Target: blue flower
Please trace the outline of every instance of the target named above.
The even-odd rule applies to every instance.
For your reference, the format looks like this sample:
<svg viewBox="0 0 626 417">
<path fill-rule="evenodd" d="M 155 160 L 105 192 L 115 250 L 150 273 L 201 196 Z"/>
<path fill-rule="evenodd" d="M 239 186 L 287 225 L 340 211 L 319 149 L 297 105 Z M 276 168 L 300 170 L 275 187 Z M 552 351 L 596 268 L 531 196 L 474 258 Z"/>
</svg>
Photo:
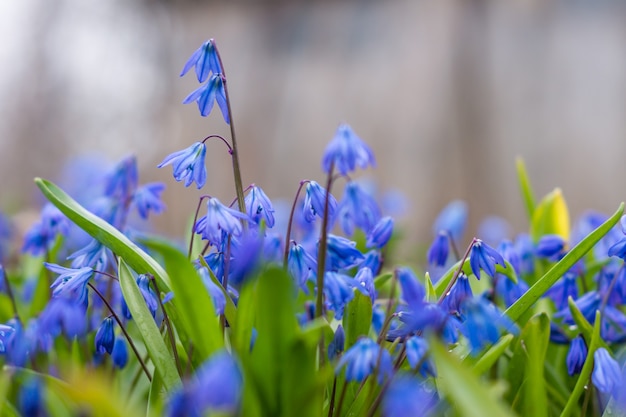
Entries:
<svg viewBox="0 0 626 417">
<path fill-rule="evenodd" d="M 448 204 L 439 214 L 433 225 L 433 234 L 437 234 L 441 231 L 448 232 L 455 242 L 460 242 L 463 236 L 467 224 L 468 212 L 467 205 L 464 201 L 456 200 Z"/>
<path fill-rule="evenodd" d="M 356 247 L 356 243 L 348 239 L 338 236 L 332 234 L 328 234 L 327 238 L 327 252 L 326 265 L 328 269 L 334 271 L 349 268 L 358 264 L 364 259 L 363 255 Z"/>
<path fill-rule="evenodd" d="M 258 230 L 248 229 L 247 232 L 238 238 L 233 238 L 231 244 L 231 254 L 229 278 L 229 282 L 234 286 L 240 285 L 248 278 L 253 276 L 253 274 L 265 259 L 263 258 L 264 244 L 265 238 Z"/>
<path fill-rule="evenodd" d="M 378 275 L 382 266 L 383 259 L 381 254 L 379 250 L 374 249 L 364 254 L 364 259 L 359 265 L 360 268 L 368 267 L 372 271 L 374 275 Z"/>
<path fill-rule="evenodd" d="M 173 175 L 176 181 L 180 182 L 185 178 L 185 187 L 189 187 L 194 180 L 198 189 L 202 188 L 206 181 L 207 174 L 205 165 L 206 145 L 201 142 L 197 142 L 187 148 L 173 153 L 166 157 L 158 166 L 158 169 L 171 164 L 173 167 Z"/>
<path fill-rule="evenodd" d="M 428 264 L 436 266 L 445 266 L 449 253 L 449 241 L 448 237 L 447 232 L 442 231 L 438 233 L 428 251 L 427 256 Z"/>
<path fill-rule="evenodd" d="M 376 163 L 373 153 L 367 144 L 365 144 L 347 124 L 341 124 L 338 128 L 334 137 L 325 149 L 322 161 L 322 169 L 326 174 L 330 173 L 330 169 L 333 164 L 341 175 L 346 175 L 354 171 L 358 167 L 364 170 L 368 165 L 374 167 Z"/>
<path fill-rule="evenodd" d="M 442 307 L 451 314 L 455 315 L 459 315 L 463 313 L 461 306 L 466 299 L 474 297 L 473 296 L 472 290 L 467 276 L 461 272 L 453 286 L 443 300 L 441 304 Z"/>
<path fill-rule="evenodd" d="M 418 370 L 424 378 L 428 375 L 435 376 L 435 370 L 432 363 L 426 357 L 429 349 L 428 344 L 424 338 L 416 336 L 412 336 L 405 341 L 407 362 L 408 360 L 411 369 Z"/>
<path fill-rule="evenodd" d="M 274 213 L 274 209 L 270 200 L 260 187 L 253 185 L 252 186 L 248 194 L 245 198 L 245 203 L 246 211 L 250 219 L 256 224 L 260 224 L 261 220 L 264 220 L 267 227 L 271 228 L 275 225 Z"/>
<path fill-rule="evenodd" d="M 404 374 L 394 378 L 384 396 L 382 407 L 384 417 L 413 417 L 417 416 L 424 417 L 428 417 L 434 414 L 439 400 L 435 389 L 418 380 L 418 378 Z"/>
<path fill-rule="evenodd" d="M 595 387 L 601 392 L 616 395 L 622 387 L 623 381 L 620 367 L 616 360 L 612 357 L 606 349 L 601 347 L 594 352 L 594 367 L 592 373 L 592 381 Z"/>
<path fill-rule="evenodd" d="M 500 313 L 494 305 L 482 298 L 469 298 L 464 301 L 463 305 L 465 320 L 461 329 L 464 336 L 468 339 L 472 355 L 476 355 L 487 345 L 491 345 L 495 343 L 499 340 L 501 333 L 505 331 L 516 334 L 517 330 L 514 323 Z"/>
<path fill-rule="evenodd" d="M 165 184 L 158 182 L 145 184 L 138 188 L 133 195 L 133 202 L 135 205 L 139 214 L 143 219 L 147 219 L 150 211 L 156 214 L 163 212 L 165 209 L 165 205 L 161 199 L 161 194 L 165 188 Z"/>
<path fill-rule="evenodd" d="M 306 250 L 299 244 L 294 244 L 289 251 L 287 267 L 290 274 L 301 288 L 305 288 L 306 283 L 312 273 L 316 272 L 317 264 L 316 259 L 306 252 Z"/>
<path fill-rule="evenodd" d="M 342 326 L 340 324 L 335 331 L 333 339 L 330 343 L 328 347 L 328 359 L 331 361 L 342 354 L 344 350 L 345 340 L 345 333 Z"/>
<path fill-rule="evenodd" d="M 357 283 L 352 277 L 342 274 L 334 272 L 326 272 L 324 276 L 324 291 L 326 295 L 326 300 L 329 305 L 329 307 L 334 313 L 335 318 L 339 320 L 342 318 L 345 306 L 348 302 L 354 298 L 354 293 L 353 289 L 356 287 Z"/>
<path fill-rule="evenodd" d="M 126 342 L 123 338 L 119 337 L 115 339 L 113 349 L 111 355 L 113 363 L 116 368 L 121 369 L 125 367 L 128 361 L 128 352 Z"/>
<path fill-rule="evenodd" d="M 624 237 L 616 243 L 609 248 L 608 253 L 609 256 L 615 256 L 621 258 L 621 259 L 626 260 L 626 237 Z"/>
<path fill-rule="evenodd" d="M 579 335 L 572 340 L 567 356 L 566 361 L 569 375 L 572 376 L 580 373 L 587 357 L 588 351 L 584 339 Z"/>
<path fill-rule="evenodd" d="M 425 291 L 424 287 L 410 269 L 405 267 L 399 267 L 395 272 L 402 291 L 402 299 L 410 306 L 420 306 L 424 303 Z"/>
<path fill-rule="evenodd" d="M 505 304 L 508 309 L 511 305 L 515 302 L 529 289 L 528 285 L 523 279 L 519 278 L 517 284 L 503 274 L 496 274 L 497 279 L 495 283 L 496 289 L 496 293 L 500 295 Z"/>
<path fill-rule="evenodd" d="M 517 252 L 520 258 L 520 272 L 522 275 L 531 274 L 534 272 L 534 259 L 535 261 L 534 252 L 534 246 L 531 237 L 527 234 L 521 234 L 517 236 L 514 245 L 515 251 Z"/>
<path fill-rule="evenodd" d="M 72 260 L 71 266 L 75 269 L 88 267 L 104 271 L 112 264 L 112 255 L 108 248 L 95 239 L 92 239 L 89 244 L 72 254 L 68 258 L 68 260 Z"/>
<path fill-rule="evenodd" d="M 141 274 L 137 277 L 136 282 L 145 301 L 147 306 L 153 317 L 156 317 L 156 312 L 159 305 L 157 295 L 154 290 L 150 284 L 150 277 L 146 274 Z"/>
<path fill-rule="evenodd" d="M 129 156 L 118 163 L 108 175 L 105 180 L 105 188 L 104 193 L 107 196 L 124 200 L 130 197 L 136 189 L 138 184 L 138 176 L 136 160 L 135 156 Z"/>
<path fill-rule="evenodd" d="M 506 268 L 506 267 L 503 257 L 494 249 L 479 239 L 476 239 L 472 247 L 470 255 L 470 264 L 472 272 L 476 277 L 478 279 L 480 279 L 480 269 L 486 272 L 489 276 L 493 278 L 496 270 L 494 265 L 499 264 Z"/>
<path fill-rule="evenodd" d="M 194 52 L 185 65 L 180 75 L 182 77 L 193 67 L 195 67 L 195 71 L 199 82 L 202 83 L 206 80 L 210 73 L 217 74 L 223 73 L 220 65 L 215 42 L 212 38 L 205 42 Z"/>
<path fill-rule="evenodd" d="M 106 352 L 111 354 L 113 350 L 115 340 L 114 329 L 114 321 L 112 317 L 108 317 L 104 319 L 95 336 L 95 342 L 96 352 L 102 354 Z"/>
<path fill-rule="evenodd" d="M 58 336 L 62 332 L 71 340 L 77 337 L 81 337 L 87 332 L 87 317 L 86 312 L 82 305 L 64 297 L 60 298 L 52 298 L 40 314 L 39 319 L 41 326 L 54 337 Z"/>
<path fill-rule="evenodd" d="M 380 219 L 373 228 L 367 235 L 366 246 L 369 248 L 381 248 L 385 246 L 391 238 L 393 231 L 394 225 L 394 221 L 391 217 L 387 216 Z"/>
<path fill-rule="evenodd" d="M 315 181 L 309 181 L 306 186 L 305 196 L 303 208 L 303 213 L 306 221 L 310 222 L 314 221 L 316 215 L 323 219 L 324 214 L 327 191 Z M 329 219 L 333 218 L 337 206 L 337 202 L 333 195 L 329 193 L 328 198 L 329 198 L 328 213 Z M 332 222 L 328 221 L 330 225 Z"/>
<path fill-rule="evenodd" d="M 554 301 L 555 305 L 557 311 L 568 309 L 568 298 L 571 297 L 575 300 L 578 298 L 577 277 L 575 273 L 568 271 L 543 295 Z"/>
<path fill-rule="evenodd" d="M 362 186 L 355 182 L 351 181 L 346 184 L 344 195 L 341 201 L 337 207 L 337 217 L 344 232 L 347 236 L 352 236 L 355 227 L 362 229 L 367 235 L 379 220 L 381 216 L 380 209 L 372 196 L 364 190 Z"/>
<path fill-rule="evenodd" d="M 188 104 L 195 101 L 197 102 L 201 116 L 205 117 L 209 115 L 216 100 L 226 123 L 229 124 L 230 120 L 228 110 L 228 105 L 225 92 L 224 81 L 221 74 L 213 74 L 208 81 L 190 94 L 183 100 L 183 104 Z"/>
<path fill-rule="evenodd" d="M 357 288 L 363 295 L 369 296 L 373 304 L 377 297 L 377 293 L 376 289 L 374 285 L 374 277 L 372 272 L 368 267 L 364 267 L 359 269 L 359 270 L 354 278 L 357 283 Z"/>
<path fill-rule="evenodd" d="M 217 286 L 211 279 L 209 272 L 205 267 L 202 267 L 197 270 L 207 290 L 211 297 L 215 310 L 218 315 L 224 314 L 226 303 L 226 299 L 221 287 Z"/>
<path fill-rule="evenodd" d="M 243 230 L 240 219 L 248 220 L 247 215 L 236 210 L 224 206 L 216 197 L 207 199 L 207 214 L 199 219 L 195 226 L 195 231 L 212 244 L 216 245 L 222 242 L 222 232 L 235 236 L 240 236 Z"/>
<path fill-rule="evenodd" d="M 28 252 L 35 256 L 46 253 L 52 246 L 59 235 L 67 235 L 69 230 L 70 224 L 69 220 L 61 212 L 61 211 L 51 204 L 47 203 L 42 210 L 40 221 L 35 224 L 26 232 L 22 249 L 23 252 Z"/>
<path fill-rule="evenodd" d="M 351 381 L 362 382 L 378 368 L 378 380 L 380 384 L 384 377 L 390 376 L 393 368 L 390 354 L 386 349 L 382 349 L 377 343 L 368 338 L 361 338 L 345 352 L 337 365 L 336 371 L 338 374 L 341 368 L 346 367 L 345 375 L 346 381 Z"/>
<path fill-rule="evenodd" d="M 45 405 L 43 401 L 42 388 L 42 384 L 39 378 L 34 376 L 28 376 L 20 388 L 18 398 L 18 407 L 22 416 L 39 416 L 48 415 L 45 412 Z"/>
<path fill-rule="evenodd" d="M 89 267 L 85 267 L 78 269 L 72 269 L 63 267 L 59 265 L 48 263 L 44 263 L 44 266 L 49 270 L 55 273 L 60 274 L 50 287 L 53 291 L 53 297 L 57 297 L 66 294 L 74 295 L 82 293 L 93 274 L 93 269 Z"/>
<path fill-rule="evenodd" d="M 552 260 L 557 260 L 563 253 L 565 249 L 566 243 L 563 238 L 559 235 L 553 234 L 542 236 L 537 244 L 536 253 L 538 257 L 546 258 Z"/>
</svg>

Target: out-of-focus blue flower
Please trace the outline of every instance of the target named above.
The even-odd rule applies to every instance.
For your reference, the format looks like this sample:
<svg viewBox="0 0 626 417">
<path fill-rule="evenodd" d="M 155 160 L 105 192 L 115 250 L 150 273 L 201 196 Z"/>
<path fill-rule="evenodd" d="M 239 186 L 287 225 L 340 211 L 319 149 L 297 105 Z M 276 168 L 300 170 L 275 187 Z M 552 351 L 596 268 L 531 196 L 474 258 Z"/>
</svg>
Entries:
<svg viewBox="0 0 626 417">
<path fill-rule="evenodd" d="M 156 317 L 156 313 L 159 305 L 157 295 L 154 290 L 150 283 L 150 277 L 145 274 L 141 274 L 137 277 L 136 282 L 145 301 L 147 306 L 153 317 Z"/>
<path fill-rule="evenodd" d="M 621 343 L 626 341 L 626 315 L 620 310 L 610 305 L 606 305 L 603 312 L 601 327 L 601 336 L 603 340 L 609 343 Z"/>
<path fill-rule="evenodd" d="M 364 255 L 364 259 L 359 265 L 360 268 L 368 267 L 372 271 L 375 276 L 379 274 L 382 266 L 383 259 L 380 250 L 371 250 Z"/>
<path fill-rule="evenodd" d="M 57 297 L 63 294 L 76 295 L 84 290 L 89 280 L 93 274 L 93 269 L 88 267 L 77 269 L 66 268 L 59 265 L 48 263 L 44 263 L 44 266 L 49 270 L 59 275 L 50 287 L 53 289 L 53 297 Z"/>
<path fill-rule="evenodd" d="M 200 46 L 192 55 L 186 63 L 180 75 L 182 77 L 193 67 L 195 67 L 195 71 L 199 82 L 202 83 L 208 78 L 209 74 L 220 74 L 222 71 L 217 53 L 215 42 L 213 39 L 209 39 Z"/>
<path fill-rule="evenodd" d="M 121 369 L 125 367 L 128 361 L 128 351 L 126 341 L 121 337 L 117 337 L 114 343 L 114 346 L 111 355 L 113 361 L 114 367 Z"/>
<path fill-rule="evenodd" d="M 205 117 L 209 115 L 216 100 L 226 123 L 229 124 L 230 122 L 224 84 L 224 81 L 221 74 L 213 74 L 206 83 L 195 90 L 183 100 L 183 104 L 188 104 L 195 101 L 197 102 L 201 116 Z"/>
<path fill-rule="evenodd" d="M 104 191 L 105 195 L 114 198 L 124 201 L 129 198 L 136 190 L 138 183 L 138 173 L 136 159 L 134 156 L 129 156 L 117 163 L 105 179 L 105 187 Z"/>
<path fill-rule="evenodd" d="M 428 330 L 432 330 L 441 334 L 444 341 L 448 343 L 455 343 L 457 339 L 458 328 L 457 321 L 454 317 L 448 314 L 440 305 L 422 302 L 418 304 L 413 304 L 397 313 L 397 317 L 401 321 L 403 325 L 389 331 L 386 336 L 387 341 L 394 341 L 397 337 L 404 338 L 419 333 L 423 333 Z"/>
<path fill-rule="evenodd" d="M 473 273 L 477 279 L 480 279 L 480 271 L 481 269 L 487 273 L 492 279 L 495 275 L 495 265 L 498 264 L 506 268 L 504 260 L 501 254 L 491 247 L 479 239 L 476 239 L 472 247 L 470 255 L 470 265 Z"/>
<path fill-rule="evenodd" d="M 317 267 L 317 263 L 316 259 L 306 252 L 302 246 L 294 243 L 289 252 L 288 259 L 288 270 L 290 274 L 294 279 L 300 288 L 305 288 L 306 283 L 312 273 L 315 273 Z"/>
<path fill-rule="evenodd" d="M 432 266 L 445 266 L 449 253 L 449 240 L 447 232 L 442 231 L 437 234 L 434 240 L 429 249 L 427 255 L 428 264 Z"/>
<path fill-rule="evenodd" d="M 506 261 L 510 263 L 514 270 L 517 275 L 520 275 L 522 272 L 522 261 L 520 255 L 516 249 L 512 241 L 505 239 L 500 242 L 498 246 L 498 251 Z"/>
<path fill-rule="evenodd" d="M 585 318 L 592 324 L 595 320 L 595 313 L 599 308 L 602 300 L 600 294 L 596 291 L 591 291 L 578 298 L 575 302 L 576 305 Z M 554 314 L 553 318 L 562 318 L 564 323 L 569 324 L 575 324 L 570 310 L 566 303 L 563 309 Z"/>
<path fill-rule="evenodd" d="M 168 165 L 172 165 L 173 169 L 173 175 L 176 181 L 180 182 L 185 179 L 185 187 L 189 187 L 194 180 L 198 189 L 202 188 L 206 181 L 207 173 L 205 164 L 206 146 L 203 142 L 196 142 L 187 148 L 173 153 L 167 156 L 158 166 L 158 169 Z"/>
<path fill-rule="evenodd" d="M 67 235 L 70 225 L 69 220 L 56 207 L 48 202 L 41 211 L 40 221 L 31 227 L 25 234 L 22 251 L 30 253 L 35 256 L 43 254 L 51 248 L 58 235 Z"/>
<path fill-rule="evenodd" d="M 346 380 L 361 382 L 375 371 L 378 364 L 378 382 L 381 383 L 385 377 L 389 377 L 392 373 L 393 368 L 390 354 L 386 349 L 382 349 L 379 345 L 369 338 L 361 338 L 345 352 L 337 365 L 336 372 L 339 373 L 342 367 L 346 366 Z"/>
<path fill-rule="evenodd" d="M 240 406 L 243 384 L 242 374 L 234 358 L 225 351 L 219 351 L 206 361 L 196 372 L 193 378 L 171 395 L 166 411 L 166 415 L 171 417 L 185 416 L 200 417 L 205 415 L 209 412 L 221 413 L 225 415 L 234 415 Z"/>
<path fill-rule="evenodd" d="M 458 245 L 463 237 L 467 223 L 468 213 L 467 205 L 464 201 L 456 200 L 448 204 L 439 214 L 433 225 L 433 235 L 437 234 L 441 231 L 447 231 Z"/>
<path fill-rule="evenodd" d="M 201 234 L 203 238 L 207 240 L 214 245 L 219 245 L 222 241 L 222 232 L 235 236 L 240 236 L 243 230 L 240 218 L 248 221 L 248 216 L 236 210 L 224 206 L 216 197 L 207 199 L 207 214 L 199 219 L 195 226 L 196 233 Z"/>
<path fill-rule="evenodd" d="M 333 164 L 336 170 L 342 175 L 346 175 L 354 171 L 358 167 L 364 170 L 368 166 L 375 167 L 376 163 L 374 155 L 369 146 L 362 141 L 356 134 L 348 124 L 341 124 L 338 128 L 333 138 L 326 148 L 322 160 L 322 169 L 328 175 Z"/>
<path fill-rule="evenodd" d="M 609 256 L 615 256 L 620 258 L 626 261 L 626 237 L 624 237 L 616 243 L 609 248 L 608 253 Z"/>
<path fill-rule="evenodd" d="M 224 294 L 221 288 L 216 285 L 211 279 L 209 275 L 209 271 L 203 267 L 197 270 L 204 284 L 212 299 L 215 310 L 218 315 L 224 314 L 226 303 L 226 299 Z"/>
<path fill-rule="evenodd" d="M 524 233 L 517 236 L 514 245 L 515 249 L 519 256 L 521 261 L 520 266 L 520 273 L 523 275 L 528 275 L 534 273 L 534 247 L 533 242 L 530 235 Z"/>
<path fill-rule="evenodd" d="M 213 272 L 216 277 L 221 283 L 223 282 L 224 268 L 224 251 L 215 251 L 217 252 L 212 252 L 205 256 L 204 258 L 207 264 Z"/>
<path fill-rule="evenodd" d="M 381 248 L 385 246 L 389 241 L 393 233 L 394 225 L 394 221 L 391 217 L 387 216 L 380 219 L 373 228 L 367 235 L 366 246 L 369 248 Z"/>
<path fill-rule="evenodd" d="M 87 330 L 87 321 L 86 312 L 82 305 L 64 297 L 52 298 L 40 314 L 39 319 L 42 327 L 54 337 L 58 336 L 62 332 L 70 339 L 84 336 Z"/>
<path fill-rule="evenodd" d="M 502 332 L 506 331 L 517 335 L 517 327 L 508 317 L 501 314 L 493 304 L 482 298 L 467 298 L 463 304 L 464 313 L 465 320 L 461 328 L 461 332 L 468 339 L 472 355 L 478 354 L 485 346 L 494 344 L 498 341 Z"/>
<path fill-rule="evenodd" d="M 348 239 L 338 236 L 332 234 L 328 234 L 327 239 L 327 247 L 326 268 L 332 271 L 335 271 L 352 267 L 357 265 L 365 259 L 363 255 L 356 247 L 356 243 Z"/>
<path fill-rule="evenodd" d="M 93 238 L 87 245 L 69 256 L 67 260 L 72 260 L 71 266 L 75 269 L 88 267 L 102 271 L 105 271 L 112 263 L 112 255 L 109 249 Z"/>
<path fill-rule="evenodd" d="M 359 228 L 368 234 L 377 223 L 381 216 L 380 209 L 374 198 L 366 191 L 363 186 L 356 182 L 350 180 L 346 185 L 343 197 L 337 208 L 337 218 L 344 233 L 349 236 L 353 235 L 355 226 Z"/>
<path fill-rule="evenodd" d="M 345 333 L 343 328 L 340 324 L 336 330 L 333 338 L 328 347 L 328 359 L 331 361 L 343 353 L 344 349 L 345 341 Z"/>
<path fill-rule="evenodd" d="M 418 280 L 414 273 L 408 267 L 398 267 L 395 272 L 402 291 L 402 299 L 411 306 L 419 306 L 424 303 L 425 291 L 424 287 Z"/>
<path fill-rule="evenodd" d="M 441 303 L 441 307 L 453 315 L 459 315 L 463 313 L 461 307 L 464 301 L 468 298 L 472 298 L 473 296 L 472 290 L 467 276 L 461 271 L 455 283 Z"/>
<path fill-rule="evenodd" d="M 559 235 L 553 234 L 548 234 L 550 235 L 545 235 L 540 238 L 536 249 L 536 253 L 538 257 L 546 258 L 552 260 L 558 260 L 563 253 L 565 249 L 566 243 L 563 238 Z"/>
<path fill-rule="evenodd" d="M 271 228 L 275 225 L 274 213 L 274 209 L 270 200 L 260 187 L 253 185 L 252 186 L 248 194 L 245 198 L 245 203 L 246 211 L 250 219 L 256 224 L 260 224 L 261 220 L 264 220 L 267 227 Z"/>
<path fill-rule="evenodd" d="M 372 272 L 369 268 L 365 267 L 359 269 L 354 279 L 357 283 L 357 288 L 363 295 L 369 296 L 373 304 L 377 297 L 377 292 L 374 283 L 374 277 Z"/>
<path fill-rule="evenodd" d="M 112 317 L 108 317 L 104 319 L 95 336 L 95 341 L 96 352 L 102 354 L 106 352 L 111 354 L 113 349 L 115 340 L 114 327 L 114 321 Z"/>
<path fill-rule="evenodd" d="M 570 344 L 570 339 L 558 325 L 551 321 L 550 324 L 550 341 L 555 344 L 566 345 Z"/>
<path fill-rule="evenodd" d="M 303 207 L 304 218 L 309 222 L 313 222 L 317 216 L 323 219 L 325 207 L 325 201 L 327 193 L 325 189 L 315 181 L 309 181 L 305 188 L 305 197 Z M 332 194 L 328 194 L 329 199 L 328 212 L 329 219 L 333 219 L 337 206 L 337 202 L 335 198 Z M 333 222 L 329 221 L 329 225 Z"/>
<path fill-rule="evenodd" d="M 424 417 L 429 417 L 434 414 L 438 401 L 437 391 L 420 381 L 416 377 L 405 374 L 394 378 L 385 394 L 382 406 L 383 416 L 388 417 L 413 417 L 417 416 Z"/>
<path fill-rule="evenodd" d="M 435 370 L 432 363 L 426 357 L 429 349 L 428 344 L 422 337 L 412 336 L 405 341 L 407 361 L 413 370 L 418 370 L 423 377 L 430 375 L 435 377 Z"/>
<path fill-rule="evenodd" d="M 567 356 L 566 361 L 569 375 L 572 376 L 580 373 L 587 357 L 588 350 L 584 340 L 582 336 L 578 335 L 572 340 Z"/>
<path fill-rule="evenodd" d="M 161 194 L 165 189 L 165 184 L 158 182 L 154 182 L 139 186 L 133 195 L 133 202 L 141 218 L 147 219 L 150 211 L 151 212 L 158 214 L 164 211 L 166 206 L 161 199 Z"/>
<path fill-rule="evenodd" d="M 568 309 L 568 298 L 572 297 L 575 301 L 578 297 L 578 291 L 576 282 L 577 278 L 576 274 L 570 271 L 568 271 L 543 295 L 553 300 L 557 311 Z"/>
<path fill-rule="evenodd" d="M 507 308 L 517 301 L 529 288 L 528 284 L 522 279 L 518 278 L 517 284 L 511 280 L 503 274 L 498 274 L 497 272 L 495 285 L 496 289 L 496 293 L 500 295 L 505 304 Z"/>
<path fill-rule="evenodd" d="M 617 362 L 606 349 L 601 347 L 594 352 L 594 367 L 592 373 L 592 381 L 594 385 L 599 391 L 616 396 L 622 387 L 623 383 L 621 370 L 619 365 Z"/>
<path fill-rule="evenodd" d="M 264 236 L 258 230 L 248 229 L 245 233 L 238 238 L 231 240 L 231 255 L 229 277 L 229 282 L 234 286 L 241 285 L 246 279 L 250 278 L 259 267 L 261 263 L 266 261 L 263 259 L 264 245 Z"/>
<path fill-rule="evenodd" d="M 38 417 L 48 415 L 45 411 L 45 407 L 42 394 L 42 384 L 39 378 L 34 376 L 27 376 L 25 379 L 20 388 L 18 398 L 18 407 L 21 415 L 29 417 Z"/>
<path fill-rule="evenodd" d="M 324 276 L 324 291 L 326 295 L 326 299 L 330 309 L 334 311 L 334 315 L 336 319 L 340 320 L 343 315 L 344 309 L 347 303 L 354 298 L 354 293 L 353 288 L 355 288 L 357 284 L 354 278 L 340 273 L 332 272 L 326 272 Z"/>
</svg>

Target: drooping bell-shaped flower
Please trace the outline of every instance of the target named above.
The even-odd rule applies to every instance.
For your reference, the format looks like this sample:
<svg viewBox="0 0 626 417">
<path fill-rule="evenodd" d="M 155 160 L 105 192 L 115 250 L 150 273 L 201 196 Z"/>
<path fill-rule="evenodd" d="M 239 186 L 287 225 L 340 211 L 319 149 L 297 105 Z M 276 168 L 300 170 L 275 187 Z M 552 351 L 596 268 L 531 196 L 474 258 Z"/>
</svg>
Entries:
<svg viewBox="0 0 626 417">
<path fill-rule="evenodd" d="M 193 67 L 195 67 L 195 71 L 197 76 L 198 82 L 203 83 L 211 73 L 216 74 L 223 73 L 220 65 L 215 42 L 213 39 L 209 39 L 200 46 L 192 55 L 186 63 L 180 75 L 182 77 Z"/>
<path fill-rule="evenodd" d="M 566 361 L 569 375 L 572 376 L 580 373 L 587 357 L 587 347 L 584 340 L 582 336 L 578 335 L 571 342 L 569 350 L 567 356 Z"/>
<path fill-rule="evenodd" d="M 481 269 L 486 272 L 489 276 L 493 278 L 496 270 L 494 265 L 498 264 L 505 268 L 505 262 L 501 254 L 491 247 L 479 239 L 476 239 L 472 247 L 470 255 L 470 264 L 472 272 L 475 275 L 477 279 L 480 279 L 480 271 Z"/>
<path fill-rule="evenodd" d="M 250 219 L 256 224 L 260 224 L 261 220 L 265 220 L 265 225 L 269 228 L 273 227 L 275 223 L 274 214 L 274 209 L 270 200 L 260 187 L 253 185 L 245 199 L 245 203 L 246 211 Z"/>
<path fill-rule="evenodd" d="M 322 161 L 322 169 L 328 175 L 333 164 L 336 170 L 342 175 L 346 175 L 356 170 L 357 167 L 364 169 L 370 166 L 375 167 L 376 163 L 374 155 L 371 149 L 356 134 L 348 124 L 341 124 L 338 128 L 334 137 L 325 149 Z"/>
<path fill-rule="evenodd" d="M 96 352 L 102 354 L 106 352 L 111 354 L 113 350 L 115 340 L 114 329 L 114 321 L 112 317 L 108 317 L 103 320 L 101 325 L 96 333 L 94 343 L 95 341 Z"/>
<path fill-rule="evenodd" d="M 189 187 L 195 180 L 198 189 L 202 188 L 206 181 L 207 173 L 205 165 L 206 145 L 201 142 L 196 142 L 187 148 L 173 153 L 167 156 L 158 166 L 158 169 L 168 165 L 172 165 L 173 169 L 173 175 L 176 181 L 180 182 L 185 179 L 185 187 Z"/>
<path fill-rule="evenodd" d="M 224 80 L 221 74 L 213 74 L 206 83 L 195 90 L 191 93 L 183 100 L 183 104 L 188 104 L 196 101 L 200 112 L 201 116 L 205 117 L 209 115 L 216 101 L 220 109 L 225 122 L 229 124 L 230 120 L 224 84 Z"/>
<path fill-rule="evenodd" d="M 247 215 L 236 210 L 226 207 L 217 198 L 213 197 L 207 200 L 207 214 L 199 219 L 196 223 L 195 227 L 196 233 L 201 234 L 203 238 L 207 240 L 212 244 L 216 245 L 221 243 L 223 237 L 222 232 L 235 236 L 240 236 L 243 230 L 240 219 L 248 219 Z"/>
</svg>

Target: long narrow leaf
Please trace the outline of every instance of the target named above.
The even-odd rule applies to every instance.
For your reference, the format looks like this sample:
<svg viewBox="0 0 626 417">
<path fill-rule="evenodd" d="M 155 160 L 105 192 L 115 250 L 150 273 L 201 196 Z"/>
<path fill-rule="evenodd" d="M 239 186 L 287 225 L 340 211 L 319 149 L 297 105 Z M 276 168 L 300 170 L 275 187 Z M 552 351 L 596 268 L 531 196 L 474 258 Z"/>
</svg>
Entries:
<svg viewBox="0 0 626 417">
<path fill-rule="evenodd" d="M 529 221 L 531 221 L 533 217 L 534 211 L 536 206 L 534 194 L 526 169 L 524 162 L 522 158 L 516 158 L 516 166 L 519 185 Z"/>
</svg>

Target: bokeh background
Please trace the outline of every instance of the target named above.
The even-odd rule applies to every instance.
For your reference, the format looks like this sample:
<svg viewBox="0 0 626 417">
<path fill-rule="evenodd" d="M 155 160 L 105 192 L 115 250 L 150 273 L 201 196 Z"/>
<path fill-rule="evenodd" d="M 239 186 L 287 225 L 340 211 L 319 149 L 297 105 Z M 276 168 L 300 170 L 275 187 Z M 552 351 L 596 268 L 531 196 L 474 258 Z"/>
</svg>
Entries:
<svg viewBox="0 0 626 417">
<path fill-rule="evenodd" d="M 177 77 L 188 57 L 205 39 L 216 38 L 225 63 L 243 167 L 244 184 L 255 182 L 273 199 L 292 198 L 301 178 L 321 180 L 320 156 L 339 123 L 346 122 L 375 150 L 379 167 L 357 175 L 374 180 L 380 190 L 401 190 L 410 202 L 402 229 L 416 240 L 430 240 L 430 227 L 438 211 L 453 198 L 468 201 L 472 231 L 486 215 L 499 215 L 509 220 L 517 232 L 527 227 L 515 175 L 515 156 L 524 157 L 537 194 L 543 195 L 559 185 L 563 190 L 573 218 L 590 208 L 611 213 L 626 196 L 623 181 L 626 176 L 626 1 L 557 0 L 231 1 L 153 1 L 7 0 L 0 3 L 0 209 L 12 215 L 42 202 L 31 180 L 36 175 L 58 180 L 67 162 L 89 154 L 94 164 L 109 164 L 132 153 L 138 156 L 141 181 L 166 181 L 168 213 L 157 220 L 157 227 L 169 235 L 180 235 L 202 192 L 229 201 L 234 194 L 229 157 L 218 142 L 210 144 L 207 158 L 209 181 L 201 192 L 175 183 L 170 168 L 158 170 L 155 166 L 168 154 L 212 133 L 229 134 L 218 111 L 203 119 L 194 104 L 182 105 L 182 99 L 198 85 L 193 75 Z"/>
</svg>

